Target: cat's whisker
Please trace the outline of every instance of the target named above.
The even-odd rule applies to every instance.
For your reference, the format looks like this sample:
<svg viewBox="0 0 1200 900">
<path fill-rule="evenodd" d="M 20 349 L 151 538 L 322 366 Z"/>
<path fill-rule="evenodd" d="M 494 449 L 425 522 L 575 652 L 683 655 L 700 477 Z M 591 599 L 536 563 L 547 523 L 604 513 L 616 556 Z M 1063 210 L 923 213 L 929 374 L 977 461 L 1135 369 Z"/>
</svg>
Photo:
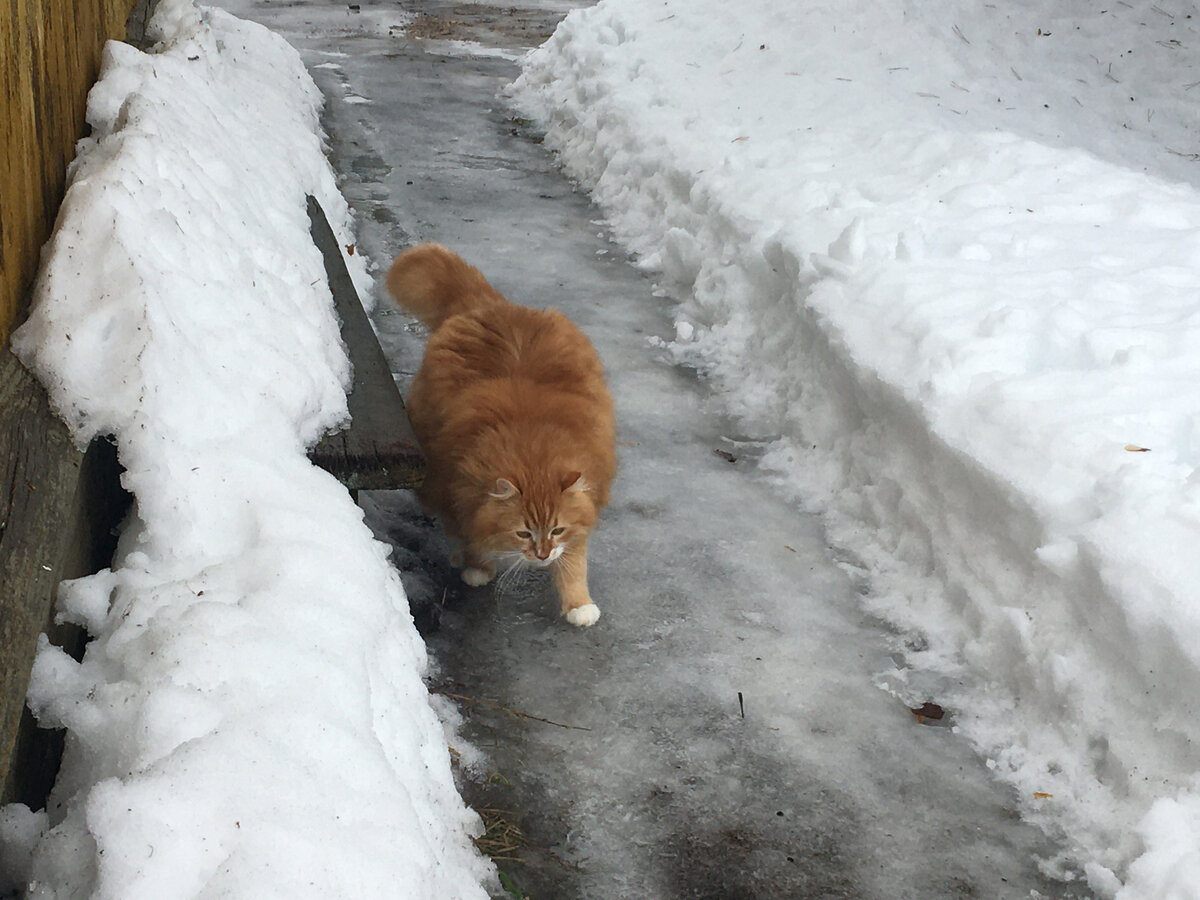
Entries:
<svg viewBox="0 0 1200 900">
<path fill-rule="evenodd" d="M 525 579 L 522 574 L 514 575 L 510 574 L 508 578 L 504 579 L 502 583 L 498 583 L 496 589 L 496 598 L 508 598 L 516 595 L 520 590 L 525 581 Z"/>
<path fill-rule="evenodd" d="M 556 561 L 559 568 L 568 573 L 573 573 L 580 567 L 578 558 L 574 555 L 570 553 L 565 552 L 560 555 Z"/>
<path fill-rule="evenodd" d="M 496 582 L 496 593 L 498 597 L 507 592 L 509 588 L 517 586 L 524 582 L 528 570 L 524 563 L 526 562 L 522 554 L 516 553 L 507 553 L 498 558 L 498 562 L 509 560 L 508 564 L 499 575 Z"/>
</svg>

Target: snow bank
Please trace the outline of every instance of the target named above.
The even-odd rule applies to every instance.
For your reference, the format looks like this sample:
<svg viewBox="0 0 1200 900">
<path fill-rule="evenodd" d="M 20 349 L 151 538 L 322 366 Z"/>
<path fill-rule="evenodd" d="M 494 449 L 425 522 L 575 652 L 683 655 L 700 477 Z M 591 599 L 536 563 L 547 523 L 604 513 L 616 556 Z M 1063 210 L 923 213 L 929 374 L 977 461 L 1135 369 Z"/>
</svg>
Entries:
<svg viewBox="0 0 1200 900">
<path fill-rule="evenodd" d="M 770 440 L 763 467 L 827 516 L 833 542 L 854 552 L 873 589 L 867 604 L 909 631 L 904 663 L 881 677 L 885 686 L 916 702 L 933 698 L 954 710 L 958 727 L 1019 790 L 1025 814 L 1062 837 L 1066 851 L 1046 868 L 1067 879 L 1082 872 L 1099 895 L 1133 898 L 1200 897 L 1196 867 L 1200 757 L 1200 400 L 1200 193 L 1178 177 L 1197 138 L 1197 56 L 1197 23 L 1150 2 L 1068 14 L 1049 1 L 967 10 L 953 3 L 805 4 L 606 0 L 569 16 L 547 44 L 527 57 L 512 99 L 548 129 L 546 141 L 605 209 L 617 235 L 681 302 L 671 353 L 712 378 L 749 437 Z"/>
<path fill-rule="evenodd" d="M 468 841 L 477 820 L 455 793 L 444 734 L 420 677 L 426 660 L 398 578 L 344 488 L 306 460 L 305 448 L 345 418 L 349 372 L 319 254 L 309 236 L 304 195 L 314 193 L 345 235 L 348 213 L 322 152 L 318 92 L 291 47 L 261 27 L 183 0 L 163 0 L 153 23 L 160 41 L 151 55 L 111 42 L 87 106 L 92 135 L 81 143 L 55 233 L 45 252 L 31 317 L 13 339 L 17 351 L 42 380 L 82 446 L 95 435 L 114 434 L 136 507 L 112 570 L 61 586 L 60 613 L 95 636 L 81 664 L 43 642 L 28 697 L 41 725 L 67 728 L 66 757 L 46 816 L 11 806 L 0 814 L 0 842 L 8 860 L 33 850 L 26 877 L 30 897 L 163 898 L 218 897 L 484 897 L 489 868 Z"/>
</svg>

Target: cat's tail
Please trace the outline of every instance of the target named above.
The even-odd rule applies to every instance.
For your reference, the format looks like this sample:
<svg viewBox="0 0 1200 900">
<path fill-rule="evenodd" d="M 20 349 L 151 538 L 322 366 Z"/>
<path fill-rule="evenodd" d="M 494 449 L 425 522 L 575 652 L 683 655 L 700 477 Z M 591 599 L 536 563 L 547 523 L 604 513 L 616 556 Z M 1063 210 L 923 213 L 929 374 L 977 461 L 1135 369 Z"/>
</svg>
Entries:
<svg viewBox="0 0 1200 900">
<path fill-rule="evenodd" d="M 484 306 L 507 302 L 491 286 L 480 272 L 447 248 L 437 244 L 427 243 L 410 248 L 395 258 L 387 277 L 388 289 L 400 306 L 418 318 L 434 332 L 444 321 L 454 315 L 472 312 Z"/>
</svg>

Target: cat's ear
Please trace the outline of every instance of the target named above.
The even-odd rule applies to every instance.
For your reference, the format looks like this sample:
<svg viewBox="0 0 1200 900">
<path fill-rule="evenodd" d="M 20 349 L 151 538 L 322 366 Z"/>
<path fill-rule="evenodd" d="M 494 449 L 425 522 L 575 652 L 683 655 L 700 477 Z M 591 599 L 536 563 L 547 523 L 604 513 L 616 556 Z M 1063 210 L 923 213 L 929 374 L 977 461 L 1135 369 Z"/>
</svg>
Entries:
<svg viewBox="0 0 1200 900">
<path fill-rule="evenodd" d="M 580 472 L 571 472 L 564 477 L 561 483 L 563 492 L 574 491 L 586 491 L 591 488 Z"/>
<path fill-rule="evenodd" d="M 504 478 L 498 478 L 488 495 L 497 499 L 508 499 L 520 493 L 519 489 L 510 481 Z"/>
</svg>

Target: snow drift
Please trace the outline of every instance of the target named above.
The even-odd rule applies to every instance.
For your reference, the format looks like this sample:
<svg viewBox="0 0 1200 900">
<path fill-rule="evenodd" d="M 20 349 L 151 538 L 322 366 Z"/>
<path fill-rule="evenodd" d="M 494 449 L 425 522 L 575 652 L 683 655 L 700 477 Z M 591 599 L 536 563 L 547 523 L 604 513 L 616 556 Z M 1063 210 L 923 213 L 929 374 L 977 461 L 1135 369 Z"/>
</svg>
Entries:
<svg viewBox="0 0 1200 900">
<path fill-rule="evenodd" d="M 512 99 L 547 128 L 547 143 L 604 208 L 619 238 L 680 302 L 672 356 L 711 378 L 748 436 L 771 441 L 761 467 L 824 514 L 834 542 L 855 552 L 872 585 L 869 607 L 908 630 L 903 662 L 880 682 L 916 703 L 933 698 L 954 710 L 959 728 L 1019 790 L 1025 814 L 1062 837 L 1069 850 L 1045 866 L 1064 879 L 1084 875 L 1097 894 L 1130 898 L 1199 897 L 1200 698 L 1200 400 L 1200 199 L 1180 150 L 1196 143 L 1197 24 L 1186 14 L 1146 3 L 1065 13 L 1049 2 L 966 11 L 953 4 L 793 4 L 609 0 L 568 17 L 549 42 L 528 56 Z"/>
<path fill-rule="evenodd" d="M 81 664 L 43 643 L 28 696 L 40 724 L 67 728 L 67 754 L 46 814 L 8 806 L 0 818 L 5 857 L 30 897 L 161 898 L 220 897 L 484 897 L 490 869 L 468 841 L 477 820 L 454 791 L 444 734 L 420 677 L 426 660 L 398 578 L 344 488 L 308 462 L 304 449 L 345 418 L 349 370 L 320 256 L 309 237 L 305 196 L 314 193 L 345 235 L 348 215 L 322 151 L 319 94 L 291 47 L 261 27 L 182 0 L 163 0 L 153 22 L 159 42 L 151 54 L 110 42 L 87 108 L 92 135 L 81 143 L 54 236 L 45 251 L 31 317 L 13 339 L 17 351 L 42 380 L 82 446 L 95 435 L 113 434 L 136 505 L 112 570 L 61 586 L 61 617 L 84 625 L 94 637 Z"/>
</svg>

